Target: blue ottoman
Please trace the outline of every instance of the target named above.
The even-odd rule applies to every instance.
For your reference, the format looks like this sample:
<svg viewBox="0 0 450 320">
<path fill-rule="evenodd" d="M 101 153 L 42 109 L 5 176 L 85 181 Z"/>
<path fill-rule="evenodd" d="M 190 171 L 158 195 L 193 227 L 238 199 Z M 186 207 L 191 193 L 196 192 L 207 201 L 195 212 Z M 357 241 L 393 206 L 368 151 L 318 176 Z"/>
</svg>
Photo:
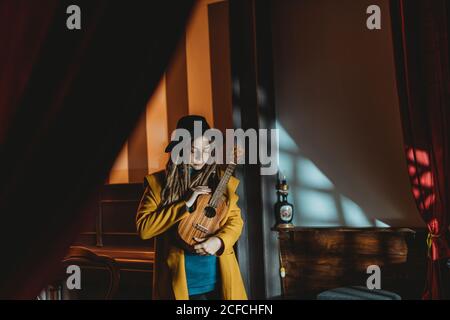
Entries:
<svg viewBox="0 0 450 320">
<path fill-rule="evenodd" d="M 375 289 L 371 290 L 365 287 L 361 286 L 354 286 L 350 287 L 345 287 L 337 288 L 325 291 L 317 295 L 317 300 L 401 300 L 401 298 L 398 294 L 388 291 Z"/>
</svg>

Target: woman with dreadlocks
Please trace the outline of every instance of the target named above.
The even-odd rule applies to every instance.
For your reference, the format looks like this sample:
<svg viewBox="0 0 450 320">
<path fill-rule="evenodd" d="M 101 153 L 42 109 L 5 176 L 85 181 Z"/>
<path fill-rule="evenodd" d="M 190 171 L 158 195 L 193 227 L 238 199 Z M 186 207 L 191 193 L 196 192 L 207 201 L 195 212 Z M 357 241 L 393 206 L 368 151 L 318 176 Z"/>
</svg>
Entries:
<svg viewBox="0 0 450 320">
<path fill-rule="evenodd" d="M 136 219 L 137 229 L 142 239 L 148 239 L 157 236 L 155 243 L 155 262 L 153 284 L 153 299 L 175 299 L 179 300 L 196 299 L 206 300 L 210 299 L 241 300 L 247 298 L 240 271 L 234 252 L 233 247 L 240 235 L 243 225 L 240 210 L 237 204 L 238 198 L 236 191 L 239 181 L 234 176 L 229 180 L 226 193 L 228 208 L 227 214 L 221 223 L 221 227 L 217 233 L 207 238 L 194 238 L 197 242 L 194 253 L 184 250 L 176 239 L 177 223 L 194 211 L 197 197 L 203 194 L 210 194 L 216 187 L 220 179 L 220 172 L 215 163 L 211 164 L 206 163 L 209 157 L 209 140 L 203 135 L 193 140 L 189 163 L 174 164 L 170 156 L 165 170 L 146 176 L 144 182 L 145 190 L 138 209 Z M 177 124 L 177 129 L 185 129 L 194 137 L 194 122 L 200 122 L 203 133 L 210 128 L 204 117 L 198 116 L 187 116 L 180 119 Z M 164 151 L 170 152 L 179 141 L 172 140 Z"/>
</svg>

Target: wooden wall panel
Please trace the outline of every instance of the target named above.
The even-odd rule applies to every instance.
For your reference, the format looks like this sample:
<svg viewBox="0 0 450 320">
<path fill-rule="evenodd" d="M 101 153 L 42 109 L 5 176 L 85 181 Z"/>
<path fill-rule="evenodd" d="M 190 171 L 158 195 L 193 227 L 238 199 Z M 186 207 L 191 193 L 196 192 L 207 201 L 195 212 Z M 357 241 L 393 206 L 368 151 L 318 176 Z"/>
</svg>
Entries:
<svg viewBox="0 0 450 320">
<path fill-rule="evenodd" d="M 211 77 L 212 99 L 213 106 L 214 126 L 225 133 L 225 129 L 233 127 L 232 118 L 232 88 L 229 33 L 229 5 L 227 1 L 215 3 L 208 5 L 209 37 L 210 45 Z"/>
<path fill-rule="evenodd" d="M 186 52 L 188 64 L 187 67 L 188 85 L 189 105 L 189 114 L 198 114 L 204 116 L 211 125 L 213 125 L 212 97 L 211 88 L 211 71 L 210 56 L 208 15 L 207 4 L 212 2 L 205 0 L 200 0 L 195 8 L 190 22 L 188 26 L 186 38 Z"/>
<path fill-rule="evenodd" d="M 142 181 L 142 177 L 146 175 L 148 171 L 148 163 L 147 156 L 148 158 L 147 141 L 147 127 L 146 122 L 147 118 L 146 118 L 145 114 L 141 118 L 128 142 L 128 182 L 133 183 Z"/>
<path fill-rule="evenodd" d="M 114 165 L 110 173 L 109 178 L 105 183 L 108 184 L 124 183 L 128 183 L 129 179 L 128 166 L 128 143 L 126 143 L 123 148 L 116 160 Z"/>
<path fill-rule="evenodd" d="M 189 112 L 187 67 L 186 52 L 186 37 L 183 37 L 180 42 L 175 54 L 174 58 L 169 67 L 166 73 L 166 88 L 167 110 L 168 132 L 170 137 L 173 130 L 175 130 L 177 122 L 179 118 L 188 114 Z"/>
<path fill-rule="evenodd" d="M 167 106 L 166 91 L 166 77 L 163 78 L 158 88 L 154 94 L 148 105 L 146 113 L 147 121 L 147 139 L 148 161 L 148 173 L 152 173 L 160 170 L 165 167 L 168 157 L 163 151 L 167 144 L 169 139 Z"/>
<path fill-rule="evenodd" d="M 146 174 L 155 172 L 164 168 L 168 158 L 164 151 L 179 118 L 189 114 L 198 114 L 204 116 L 210 124 L 222 130 L 232 127 L 231 78 L 228 26 L 228 1 L 214 0 L 199 0 L 185 34 L 180 41 L 172 60 L 158 88 L 153 95 L 148 104 L 146 112 L 122 151 L 111 171 L 107 184 L 134 183 L 141 183 Z"/>
</svg>

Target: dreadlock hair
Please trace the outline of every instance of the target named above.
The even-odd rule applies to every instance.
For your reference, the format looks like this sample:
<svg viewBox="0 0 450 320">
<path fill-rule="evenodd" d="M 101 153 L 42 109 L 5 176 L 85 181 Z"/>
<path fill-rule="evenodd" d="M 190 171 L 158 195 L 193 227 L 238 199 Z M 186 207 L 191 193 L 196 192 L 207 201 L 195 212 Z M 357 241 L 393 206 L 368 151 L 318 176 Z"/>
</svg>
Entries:
<svg viewBox="0 0 450 320">
<path fill-rule="evenodd" d="M 182 163 L 178 165 L 172 162 L 170 157 L 166 166 L 165 175 L 166 173 L 165 185 L 161 192 L 161 200 L 160 207 L 165 207 L 181 199 L 190 189 L 198 186 L 202 186 L 207 184 L 212 174 L 214 178 L 214 183 L 217 183 L 216 164 L 205 164 L 203 168 L 191 179 L 189 164 Z"/>
</svg>

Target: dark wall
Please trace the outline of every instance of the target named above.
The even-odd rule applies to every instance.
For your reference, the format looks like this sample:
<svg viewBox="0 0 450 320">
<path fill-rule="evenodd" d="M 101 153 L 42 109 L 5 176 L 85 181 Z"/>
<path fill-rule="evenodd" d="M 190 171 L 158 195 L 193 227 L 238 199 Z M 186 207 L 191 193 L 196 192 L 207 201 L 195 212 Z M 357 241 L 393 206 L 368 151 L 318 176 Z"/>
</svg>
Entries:
<svg viewBox="0 0 450 320">
<path fill-rule="evenodd" d="M 357 227 L 380 226 L 412 227 L 423 226 L 411 195 L 403 147 L 395 74 L 388 0 L 366 1 L 342 0 L 284 0 L 272 2 L 272 35 L 274 62 L 275 102 L 277 113 L 277 127 L 281 129 L 280 142 L 280 170 L 286 175 L 291 186 L 290 200 L 296 208 L 294 223 L 300 226 L 344 226 Z M 270 297 L 279 293 L 279 275 L 275 235 L 267 230 L 273 223 L 270 204 L 265 206 L 266 285 L 266 294 Z M 371 31 L 366 28 L 367 7 L 375 3 L 381 7 L 382 30 Z"/>
</svg>

